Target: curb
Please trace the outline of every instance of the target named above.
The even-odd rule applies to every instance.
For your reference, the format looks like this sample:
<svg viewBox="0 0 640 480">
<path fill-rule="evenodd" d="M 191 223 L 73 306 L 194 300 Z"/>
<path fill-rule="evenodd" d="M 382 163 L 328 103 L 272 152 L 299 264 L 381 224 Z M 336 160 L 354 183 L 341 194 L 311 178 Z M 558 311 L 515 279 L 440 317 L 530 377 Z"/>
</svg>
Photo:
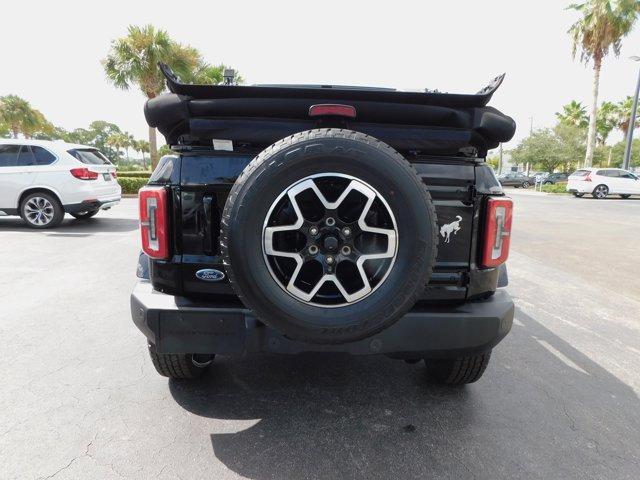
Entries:
<svg viewBox="0 0 640 480">
<path fill-rule="evenodd" d="M 121 194 L 121 197 L 124 198 L 138 198 L 138 194 L 136 193 L 134 194 Z"/>
</svg>

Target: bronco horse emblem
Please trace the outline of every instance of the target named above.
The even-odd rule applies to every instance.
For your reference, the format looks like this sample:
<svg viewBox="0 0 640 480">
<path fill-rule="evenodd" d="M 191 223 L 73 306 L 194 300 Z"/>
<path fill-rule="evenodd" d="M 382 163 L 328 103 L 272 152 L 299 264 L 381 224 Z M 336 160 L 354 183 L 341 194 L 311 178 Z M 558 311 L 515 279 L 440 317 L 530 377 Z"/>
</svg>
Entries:
<svg viewBox="0 0 640 480">
<path fill-rule="evenodd" d="M 455 234 L 461 229 L 460 224 L 462 217 L 456 214 L 456 220 L 450 223 L 442 225 L 440 229 L 440 233 L 443 238 L 445 243 L 450 243 L 450 237 L 452 233 Z"/>
</svg>

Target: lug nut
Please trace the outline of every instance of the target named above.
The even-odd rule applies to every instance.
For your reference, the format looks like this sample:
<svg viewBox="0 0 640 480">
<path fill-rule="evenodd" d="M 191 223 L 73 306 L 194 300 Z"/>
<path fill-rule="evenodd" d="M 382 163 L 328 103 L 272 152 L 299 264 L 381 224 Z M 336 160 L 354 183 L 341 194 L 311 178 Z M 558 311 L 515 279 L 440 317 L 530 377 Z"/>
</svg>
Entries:
<svg viewBox="0 0 640 480">
<path fill-rule="evenodd" d="M 316 226 L 311 226 L 313 227 L 310 227 L 309 231 L 312 236 L 314 236 L 318 235 L 319 230 L 318 229 Z"/>
<path fill-rule="evenodd" d="M 351 248 L 348 246 L 346 245 L 342 247 L 341 251 L 343 255 L 347 256 L 351 254 Z"/>
<path fill-rule="evenodd" d="M 327 256 L 326 258 L 326 262 L 328 265 L 332 265 L 334 263 L 334 259 L 333 256 Z"/>
<path fill-rule="evenodd" d="M 317 254 L 319 250 L 317 246 L 316 245 L 312 245 L 310 246 L 309 246 L 308 250 L 311 255 L 315 255 Z"/>
<path fill-rule="evenodd" d="M 342 232 L 345 237 L 347 237 L 351 235 L 351 231 L 349 227 L 344 227 L 346 228 L 343 228 Z"/>
<path fill-rule="evenodd" d="M 335 225 L 335 219 L 331 217 L 327 217 L 329 218 L 326 218 L 325 222 L 327 226 L 331 226 L 330 227 Z"/>
</svg>

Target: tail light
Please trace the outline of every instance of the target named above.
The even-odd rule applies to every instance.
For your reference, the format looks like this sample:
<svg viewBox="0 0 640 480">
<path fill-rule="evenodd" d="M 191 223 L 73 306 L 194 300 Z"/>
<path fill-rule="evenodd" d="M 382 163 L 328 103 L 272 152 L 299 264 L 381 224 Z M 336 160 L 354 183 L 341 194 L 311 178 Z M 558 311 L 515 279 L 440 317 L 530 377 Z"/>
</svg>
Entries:
<svg viewBox="0 0 640 480">
<path fill-rule="evenodd" d="M 85 167 L 78 168 L 74 168 L 70 170 L 70 173 L 76 178 L 83 180 L 94 180 L 98 178 L 99 174 L 96 172 L 91 171 Z"/>
<path fill-rule="evenodd" d="M 118 172 L 114 171 L 110 173 L 112 174 L 111 175 L 113 179 L 117 179 L 117 173 Z"/>
<path fill-rule="evenodd" d="M 143 251 L 150 257 L 156 259 L 163 259 L 168 258 L 168 223 L 167 196 L 165 188 L 161 187 L 156 187 L 146 186 L 140 189 L 139 195 L 140 226 Z"/>
<path fill-rule="evenodd" d="M 312 105 L 309 109 L 309 116 L 313 117 L 329 115 L 330 116 L 339 116 L 351 118 L 356 118 L 356 108 L 350 105 L 334 104 L 318 104 L 316 105 Z"/>
<path fill-rule="evenodd" d="M 494 267 L 503 263 L 507 260 L 509 252 L 512 220 L 512 211 L 513 207 L 511 198 L 499 197 L 489 197 L 487 204 L 487 208 L 481 265 L 483 267 Z"/>
<path fill-rule="evenodd" d="M 590 182 L 592 182 L 591 176 L 591 172 L 588 172 L 586 176 L 584 177 L 583 181 Z"/>
</svg>

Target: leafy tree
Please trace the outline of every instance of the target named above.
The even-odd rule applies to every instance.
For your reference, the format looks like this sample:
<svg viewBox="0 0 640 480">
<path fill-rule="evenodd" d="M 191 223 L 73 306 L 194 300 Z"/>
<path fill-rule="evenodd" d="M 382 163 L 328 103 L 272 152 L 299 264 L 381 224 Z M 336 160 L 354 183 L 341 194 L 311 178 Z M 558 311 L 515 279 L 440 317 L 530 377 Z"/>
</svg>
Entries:
<svg viewBox="0 0 640 480">
<path fill-rule="evenodd" d="M 128 89 L 135 84 L 149 100 L 161 93 L 165 87 L 164 77 L 158 67 L 159 61 L 168 64 L 176 74 L 186 77 L 192 74 L 202 62 L 198 53 L 194 48 L 182 45 L 172 40 L 166 31 L 157 29 L 151 25 L 141 27 L 131 25 L 128 29 L 127 35 L 112 42 L 109 54 L 103 61 L 104 69 L 108 78 L 117 88 Z M 156 133 L 155 128 L 149 127 L 149 136 L 150 151 L 153 168 L 157 164 L 158 158 Z"/>
<path fill-rule="evenodd" d="M 121 129 L 116 124 L 101 120 L 96 120 L 91 123 L 88 130 L 89 134 L 92 138 L 88 139 L 88 144 L 92 145 L 105 154 L 109 158 L 117 159 L 118 154 L 105 142 L 112 134 L 121 133 Z"/>
<path fill-rule="evenodd" d="M 158 152 L 159 154 L 159 156 L 170 155 L 174 153 L 169 146 L 165 144 L 166 145 L 162 145 Z"/>
<path fill-rule="evenodd" d="M 0 138 L 6 138 L 10 137 L 11 133 L 11 131 L 9 125 L 0 119 Z"/>
<path fill-rule="evenodd" d="M 623 160 L 626 143 L 626 139 L 613 145 L 611 155 L 612 159 L 611 166 L 621 168 Z M 640 167 L 640 139 L 637 138 L 632 141 L 631 155 L 630 162 L 630 166 L 635 167 Z"/>
<path fill-rule="evenodd" d="M 497 171 L 499 166 L 499 157 L 497 156 L 493 156 L 491 157 L 487 157 L 486 162 L 494 171 Z"/>
<path fill-rule="evenodd" d="M 91 130 L 83 128 L 77 128 L 72 131 L 68 132 L 66 137 L 64 140 L 70 143 L 74 143 L 86 145 L 91 145 L 91 144 L 95 137 L 93 132 Z"/>
<path fill-rule="evenodd" d="M 531 163 L 538 170 L 552 172 L 559 168 L 566 172 L 571 169 L 573 165 L 579 163 L 579 159 L 584 155 L 584 138 L 583 131 L 580 127 L 560 123 L 553 129 L 544 129 L 538 130 L 524 140 L 511 152 L 512 162 L 519 164 Z"/>
<path fill-rule="evenodd" d="M 19 133 L 31 132 L 38 128 L 39 123 L 44 119 L 43 115 L 32 108 L 29 102 L 15 95 L 7 95 L 0 98 L 0 120 L 10 128 L 14 138 L 17 138 Z"/>
<path fill-rule="evenodd" d="M 583 103 L 573 100 L 571 102 L 563 106 L 563 111 L 555 114 L 558 120 L 562 123 L 582 127 L 586 127 L 588 124 L 588 116 L 586 112 L 586 108 L 581 104 Z"/>
<path fill-rule="evenodd" d="M 568 32 L 573 40 L 573 53 L 574 59 L 579 49 L 582 61 L 586 63 L 593 60 L 593 69 L 594 73 L 591 110 L 590 111 L 586 153 L 585 154 L 585 166 L 591 166 L 596 142 L 596 128 L 598 95 L 600 74 L 603 60 L 611 49 L 617 57 L 620 52 L 622 39 L 631 31 L 640 11 L 640 0 L 588 0 L 579 4 L 572 4 L 568 8 L 576 11 L 581 15 L 580 19 L 571 26 Z"/>
</svg>

